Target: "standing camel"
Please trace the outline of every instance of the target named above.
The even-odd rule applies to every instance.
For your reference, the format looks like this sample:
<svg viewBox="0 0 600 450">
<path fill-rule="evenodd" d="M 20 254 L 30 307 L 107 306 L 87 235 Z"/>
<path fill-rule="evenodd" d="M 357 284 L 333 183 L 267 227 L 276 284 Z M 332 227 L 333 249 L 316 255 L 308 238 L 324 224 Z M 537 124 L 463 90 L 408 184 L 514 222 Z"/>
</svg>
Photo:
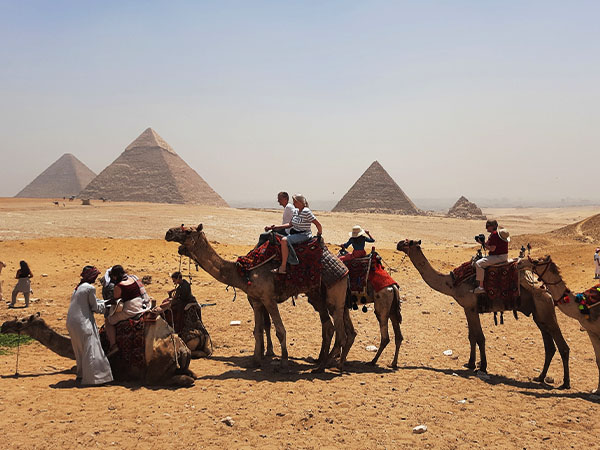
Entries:
<svg viewBox="0 0 600 450">
<path fill-rule="evenodd" d="M 539 280 L 544 284 L 554 300 L 555 305 L 566 315 L 578 321 L 583 329 L 587 332 L 593 347 L 599 374 L 599 378 L 597 387 L 593 392 L 595 393 L 600 392 L 600 312 L 595 308 L 591 310 L 589 319 L 584 316 L 580 311 L 574 295 L 567 286 L 562 277 L 559 269 L 549 256 L 537 260 L 531 259 L 524 259 L 520 261 L 519 266 L 521 268 L 529 269 L 538 276 Z M 565 296 L 569 298 L 567 303 Z"/>
<path fill-rule="evenodd" d="M 168 230 L 165 237 L 167 241 L 180 243 L 179 253 L 191 258 L 209 274 L 219 282 L 239 289 L 246 293 L 249 300 L 253 307 L 255 324 L 254 333 L 255 340 L 254 363 L 259 365 L 263 354 L 263 331 L 265 330 L 263 318 L 263 308 L 268 311 L 276 330 L 276 334 L 281 346 L 281 369 L 288 370 L 288 354 L 286 342 L 286 332 L 277 306 L 295 293 L 289 292 L 279 293 L 276 288 L 276 275 L 270 272 L 275 267 L 273 261 L 253 270 L 248 283 L 238 272 L 236 264 L 221 258 L 209 243 L 200 224 L 196 227 L 175 227 Z M 341 371 L 356 334 L 352 325 L 345 303 L 347 276 L 345 276 L 329 287 L 322 285 L 315 290 L 307 292 L 310 304 L 319 312 L 322 325 L 322 344 L 317 371 L 323 371 L 328 363 L 329 349 L 335 327 L 335 346 L 342 349 L 338 366 Z M 333 316 L 333 326 L 329 316 L 330 312 Z"/>
<path fill-rule="evenodd" d="M 487 361 L 485 347 L 485 337 L 482 329 L 477 306 L 477 295 L 473 293 L 471 283 L 464 282 L 454 287 L 451 274 L 443 274 L 433 268 L 423 253 L 419 241 L 406 240 L 398 242 L 397 249 L 407 254 L 409 258 L 424 280 L 432 289 L 454 298 L 460 306 L 464 309 L 468 324 L 470 347 L 470 357 L 466 367 L 472 370 L 476 368 L 476 345 L 480 351 L 480 371 L 487 372 Z M 569 348 L 560 330 L 556 317 L 552 300 L 542 289 L 534 288 L 522 277 L 521 286 L 520 306 L 516 309 L 528 315 L 532 313 L 534 322 L 540 330 L 544 342 L 545 356 L 544 366 L 539 376 L 533 380 L 543 382 L 545 378 L 557 345 L 562 359 L 564 372 L 563 383 L 559 388 L 564 389 L 570 388 L 569 361 Z M 505 311 L 504 307 L 500 301 L 499 305 L 494 305 L 494 311 Z"/>
</svg>

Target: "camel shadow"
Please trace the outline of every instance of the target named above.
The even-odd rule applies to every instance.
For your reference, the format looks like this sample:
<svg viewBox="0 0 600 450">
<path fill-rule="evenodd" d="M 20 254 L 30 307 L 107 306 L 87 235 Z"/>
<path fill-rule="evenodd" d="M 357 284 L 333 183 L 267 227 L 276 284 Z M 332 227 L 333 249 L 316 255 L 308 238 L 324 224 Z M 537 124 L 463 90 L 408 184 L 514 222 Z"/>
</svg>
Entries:
<svg viewBox="0 0 600 450">
<path fill-rule="evenodd" d="M 547 390 L 552 390 L 554 387 L 545 383 L 543 383 L 532 381 L 522 381 L 507 377 L 503 375 L 491 374 L 487 374 L 490 378 L 481 377 L 477 375 L 477 373 L 470 369 L 445 369 L 426 366 L 402 366 L 401 370 L 426 370 L 444 374 L 444 375 L 455 376 L 466 379 L 477 378 L 489 385 L 497 385 L 501 384 L 522 389 Z"/>
<path fill-rule="evenodd" d="M 316 361 L 310 357 L 300 358 L 290 357 L 287 371 L 280 371 L 280 360 L 276 358 L 266 358 L 259 367 L 254 367 L 252 357 L 244 356 L 212 356 L 211 359 L 222 362 L 233 369 L 217 375 L 206 375 L 198 378 L 198 380 L 217 380 L 240 379 L 262 382 L 293 382 L 301 380 L 323 380 L 328 381 L 341 376 L 356 373 L 371 373 L 382 374 L 391 372 L 394 370 L 359 362 L 347 361 L 342 374 L 334 367 L 329 367 L 325 372 L 317 373 L 312 372 L 316 367 Z"/>
<path fill-rule="evenodd" d="M 540 399 L 544 398 L 546 399 L 551 398 L 556 399 L 560 398 L 579 399 L 587 401 L 596 404 L 600 404 L 600 397 L 596 394 L 589 393 L 583 392 L 567 392 L 563 391 L 541 392 L 520 391 L 521 394 L 528 396 L 532 396 Z"/>
</svg>

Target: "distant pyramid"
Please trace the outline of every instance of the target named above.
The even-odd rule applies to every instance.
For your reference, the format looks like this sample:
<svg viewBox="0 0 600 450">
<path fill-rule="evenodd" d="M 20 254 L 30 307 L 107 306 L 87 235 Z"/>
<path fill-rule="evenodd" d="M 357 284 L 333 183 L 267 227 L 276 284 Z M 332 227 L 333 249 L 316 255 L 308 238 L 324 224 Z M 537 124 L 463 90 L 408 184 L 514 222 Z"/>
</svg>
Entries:
<svg viewBox="0 0 600 450">
<path fill-rule="evenodd" d="M 65 153 L 15 196 L 23 198 L 50 198 L 75 196 L 97 175 L 73 155 L 69 153 Z"/>
<path fill-rule="evenodd" d="M 79 194 L 79 198 L 103 198 L 114 201 L 127 201 L 208 205 L 228 207 L 227 203 L 190 167 L 186 164 L 164 140 L 152 129 L 148 127 L 137 139 L 133 141 L 115 161 L 107 167 Z"/>
<path fill-rule="evenodd" d="M 461 196 L 453 206 L 448 210 L 447 216 L 451 217 L 473 219 L 481 219 L 485 220 L 486 216 L 482 212 L 482 211 L 475 203 L 471 202 L 465 197 Z"/>
<path fill-rule="evenodd" d="M 378 161 L 374 161 L 331 211 L 337 212 L 366 212 L 415 215 L 422 213 L 407 196 L 381 165 Z"/>
</svg>

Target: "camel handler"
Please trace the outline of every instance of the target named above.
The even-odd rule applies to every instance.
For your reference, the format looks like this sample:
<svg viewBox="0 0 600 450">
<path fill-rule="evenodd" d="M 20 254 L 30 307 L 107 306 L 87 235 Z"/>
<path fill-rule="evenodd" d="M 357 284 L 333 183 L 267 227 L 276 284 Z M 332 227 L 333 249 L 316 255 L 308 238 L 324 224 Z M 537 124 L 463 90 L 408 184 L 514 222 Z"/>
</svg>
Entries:
<svg viewBox="0 0 600 450">
<path fill-rule="evenodd" d="M 596 248 L 594 256 L 595 268 L 595 279 L 600 279 L 600 247 L 599 247 L 597 248 Z"/>
<path fill-rule="evenodd" d="M 70 336 L 77 363 L 77 380 L 84 385 L 99 385 L 113 381 L 110 364 L 102 348 L 98 330 L 93 313 L 103 313 L 105 309 L 105 302 L 96 298 L 96 292 L 94 284 L 100 272 L 94 267 L 88 265 L 83 268 L 80 281 L 73 294 L 67 316 L 66 326 Z"/>
<path fill-rule="evenodd" d="M 374 243 L 375 241 L 370 234 L 368 230 L 363 230 L 360 225 L 355 225 L 352 230 L 349 234 L 349 240 L 345 243 L 340 246 L 346 250 L 351 244 L 353 248 L 352 253 L 347 254 L 340 257 L 341 261 L 347 261 L 351 260 L 355 258 L 366 257 L 365 244 L 368 243 Z"/>
<path fill-rule="evenodd" d="M 289 194 L 284 191 L 280 191 L 277 196 L 277 202 L 284 208 L 282 220 L 282 224 L 290 223 L 296 209 L 292 203 L 289 198 Z M 259 240 L 256 246 L 257 247 L 261 246 L 265 242 L 267 241 L 273 232 L 279 234 L 284 237 L 289 235 L 288 229 L 274 229 L 275 225 L 270 226 L 272 227 L 265 227 L 265 232 L 260 234 Z"/>
<path fill-rule="evenodd" d="M 498 231 L 498 222 L 495 220 L 486 220 L 486 229 L 490 234 L 488 240 L 482 243 L 483 247 L 489 251 L 488 256 L 481 258 L 475 262 L 476 270 L 476 279 L 480 285 L 472 291 L 476 294 L 485 293 L 484 284 L 485 268 L 495 264 L 506 262 L 508 261 L 508 244 L 510 241 L 510 236 L 508 230 L 502 228 Z"/>
</svg>

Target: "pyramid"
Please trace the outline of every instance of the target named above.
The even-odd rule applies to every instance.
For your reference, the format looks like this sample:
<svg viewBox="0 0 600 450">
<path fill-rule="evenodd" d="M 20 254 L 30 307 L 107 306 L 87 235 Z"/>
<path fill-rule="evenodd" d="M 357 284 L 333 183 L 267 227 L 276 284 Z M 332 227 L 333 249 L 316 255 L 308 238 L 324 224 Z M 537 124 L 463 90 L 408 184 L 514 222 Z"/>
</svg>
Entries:
<svg viewBox="0 0 600 450">
<path fill-rule="evenodd" d="M 332 210 L 334 212 L 363 212 L 417 215 L 422 213 L 407 196 L 391 177 L 378 161 L 374 161 L 336 205 Z"/>
<path fill-rule="evenodd" d="M 14 197 L 27 198 L 51 198 L 75 196 L 97 175 L 73 155 L 69 153 L 65 153 Z"/>
<path fill-rule="evenodd" d="M 482 211 L 476 204 L 471 202 L 465 197 L 461 196 L 453 206 L 448 210 L 447 216 L 451 217 L 473 219 L 481 219 L 485 220 L 486 216 L 482 212 Z"/>
<path fill-rule="evenodd" d="M 170 145 L 163 140 L 154 130 L 148 127 L 138 138 L 134 140 L 114 162 L 107 167 L 79 194 L 80 198 L 98 199 L 102 198 L 114 201 L 126 201 L 189 204 L 197 204 L 228 207 L 227 203 L 190 167 L 177 155 Z"/>
</svg>

